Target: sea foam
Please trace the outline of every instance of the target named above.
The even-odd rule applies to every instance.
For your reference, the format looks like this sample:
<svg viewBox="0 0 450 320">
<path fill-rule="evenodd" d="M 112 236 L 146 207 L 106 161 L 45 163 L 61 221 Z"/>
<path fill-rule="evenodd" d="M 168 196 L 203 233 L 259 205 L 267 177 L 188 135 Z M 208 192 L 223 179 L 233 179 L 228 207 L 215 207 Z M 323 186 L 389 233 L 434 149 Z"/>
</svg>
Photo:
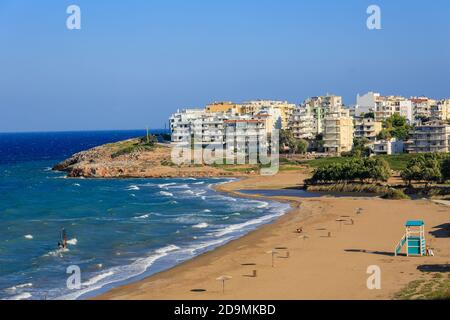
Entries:
<svg viewBox="0 0 450 320">
<path fill-rule="evenodd" d="M 209 226 L 207 223 L 200 223 L 198 224 L 193 226 L 193 228 L 201 229 L 206 228 Z"/>
</svg>

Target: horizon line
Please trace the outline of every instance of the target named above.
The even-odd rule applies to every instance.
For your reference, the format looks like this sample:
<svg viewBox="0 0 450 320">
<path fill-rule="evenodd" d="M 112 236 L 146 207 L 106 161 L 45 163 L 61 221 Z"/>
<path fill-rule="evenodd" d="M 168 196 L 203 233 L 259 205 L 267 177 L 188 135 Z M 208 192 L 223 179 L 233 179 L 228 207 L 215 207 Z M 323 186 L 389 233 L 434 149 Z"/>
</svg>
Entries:
<svg viewBox="0 0 450 320">
<path fill-rule="evenodd" d="M 90 129 L 84 130 L 86 129 L 66 130 L 51 130 L 47 131 L 43 130 L 23 131 L 0 131 L 0 134 L 22 134 L 43 133 L 72 133 L 93 132 L 114 132 L 135 131 L 144 131 L 148 130 L 145 128 L 141 128 L 143 129 Z M 155 129 L 149 129 L 149 131 L 162 130 L 160 131 L 166 130 L 170 130 L 168 129 L 161 128 L 157 128 Z"/>
</svg>

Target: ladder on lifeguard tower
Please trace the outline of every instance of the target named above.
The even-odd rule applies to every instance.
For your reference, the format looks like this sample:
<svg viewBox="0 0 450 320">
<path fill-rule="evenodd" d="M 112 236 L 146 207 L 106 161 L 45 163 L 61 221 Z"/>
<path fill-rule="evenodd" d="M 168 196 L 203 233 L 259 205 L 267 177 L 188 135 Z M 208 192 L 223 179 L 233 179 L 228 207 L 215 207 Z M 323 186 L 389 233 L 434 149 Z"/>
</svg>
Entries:
<svg viewBox="0 0 450 320">
<path fill-rule="evenodd" d="M 411 220 L 406 222 L 405 226 L 406 230 L 405 234 L 395 247 L 395 257 L 401 252 L 403 247 L 406 245 L 406 252 L 407 256 L 424 256 L 426 253 L 425 228 L 425 223 L 421 220 Z"/>
</svg>

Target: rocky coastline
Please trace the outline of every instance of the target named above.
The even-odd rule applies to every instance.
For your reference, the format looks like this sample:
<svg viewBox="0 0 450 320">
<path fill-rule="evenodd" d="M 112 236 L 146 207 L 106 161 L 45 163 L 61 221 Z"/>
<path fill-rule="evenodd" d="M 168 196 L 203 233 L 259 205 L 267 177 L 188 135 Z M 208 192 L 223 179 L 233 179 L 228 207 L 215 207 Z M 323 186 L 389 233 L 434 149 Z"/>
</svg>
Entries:
<svg viewBox="0 0 450 320">
<path fill-rule="evenodd" d="M 227 177 L 244 176 L 252 173 L 250 172 L 228 170 L 220 167 L 201 165 L 188 165 L 178 166 L 172 163 L 171 158 L 171 146 L 166 144 L 157 144 L 150 148 L 143 148 L 139 139 L 132 139 L 100 146 L 84 151 L 78 152 L 67 159 L 55 165 L 52 170 L 66 172 L 68 177 L 73 178 L 177 178 L 200 177 Z"/>
</svg>

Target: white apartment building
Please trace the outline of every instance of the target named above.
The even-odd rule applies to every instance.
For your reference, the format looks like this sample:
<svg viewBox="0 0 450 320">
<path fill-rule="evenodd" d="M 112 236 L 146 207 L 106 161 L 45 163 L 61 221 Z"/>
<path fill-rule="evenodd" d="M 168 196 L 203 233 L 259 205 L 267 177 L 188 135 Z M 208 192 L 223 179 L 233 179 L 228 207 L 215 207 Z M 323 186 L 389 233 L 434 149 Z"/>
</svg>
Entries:
<svg viewBox="0 0 450 320">
<path fill-rule="evenodd" d="M 172 138 L 172 142 L 188 141 L 193 133 L 195 125 L 194 126 L 194 121 L 202 119 L 206 112 L 202 109 L 185 109 L 183 110 L 177 110 L 177 112 L 171 115 L 170 120 L 170 126 Z"/>
<path fill-rule="evenodd" d="M 400 154 L 404 152 L 404 143 L 403 141 L 399 141 L 394 138 L 393 138 L 389 140 L 380 140 L 375 142 L 372 146 L 372 150 L 374 154 L 379 155 L 387 155 Z"/>
<path fill-rule="evenodd" d="M 311 110 L 310 106 L 301 106 L 296 108 L 289 122 L 289 129 L 292 130 L 293 134 L 296 139 L 314 139 L 316 135 L 317 130 L 315 127 L 317 125 Z"/>
<path fill-rule="evenodd" d="M 206 144 L 223 144 L 224 138 L 224 120 L 230 118 L 230 114 L 224 113 L 208 113 L 203 110 L 195 109 L 188 109 L 179 111 L 171 116 L 170 122 L 172 142 L 190 142 L 193 137 L 195 138 L 194 143 L 205 145 Z"/>
<path fill-rule="evenodd" d="M 244 153 L 247 155 L 256 155 L 258 146 L 262 144 L 268 145 L 266 121 L 265 119 L 232 119 L 224 121 L 226 134 L 224 138 L 226 145 L 234 151 Z"/>
<path fill-rule="evenodd" d="M 395 114 L 398 114 L 404 117 L 412 124 L 414 120 L 413 107 L 412 101 L 403 97 L 399 96 L 382 96 L 378 93 L 370 92 L 363 95 L 357 95 L 357 103 L 355 107 L 355 115 L 360 116 L 365 113 L 369 113 L 374 112 L 376 121 L 383 121 Z"/>
<path fill-rule="evenodd" d="M 296 108 L 291 117 L 289 123 L 289 128 L 292 129 L 294 136 L 299 139 L 314 139 L 319 134 L 323 134 L 324 130 L 324 120 L 327 115 L 341 109 L 343 105 L 342 101 L 342 97 L 333 95 L 325 95 L 327 96 L 312 97 L 305 100 L 300 106 Z"/>
<path fill-rule="evenodd" d="M 376 102 L 380 97 L 380 93 L 369 92 L 366 94 L 362 95 L 358 94 L 356 99 L 355 112 L 355 116 L 360 116 L 363 114 L 372 113 L 370 112 L 375 112 Z"/>
<path fill-rule="evenodd" d="M 417 125 L 413 130 L 411 134 L 411 138 L 407 145 L 407 151 L 411 153 L 420 153 L 441 152 L 445 153 L 450 151 L 450 126 L 444 122 L 440 121 L 434 121 L 421 125 Z"/>
<path fill-rule="evenodd" d="M 234 130 L 238 129 L 237 133 L 241 139 L 248 133 L 247 139 L 252 139 L 255 135 L 262 135 L 266 137 L 273 132 L 276 127 L 272 116 L 266 109 L 252 116 L 248 115 L 237 115 L 231 110 L 228 112 L 212 112 L 199 109 L 187 109 L 180 111 L 179 110 L 170 117 L 171 138 L 173 143 L 185 142 L 190 144 L 191 138 L 195 138 L 194 143 L 204 145 L 216 144 L 221 145 L 225 144 L 227 130 Z"/>
</svg>

